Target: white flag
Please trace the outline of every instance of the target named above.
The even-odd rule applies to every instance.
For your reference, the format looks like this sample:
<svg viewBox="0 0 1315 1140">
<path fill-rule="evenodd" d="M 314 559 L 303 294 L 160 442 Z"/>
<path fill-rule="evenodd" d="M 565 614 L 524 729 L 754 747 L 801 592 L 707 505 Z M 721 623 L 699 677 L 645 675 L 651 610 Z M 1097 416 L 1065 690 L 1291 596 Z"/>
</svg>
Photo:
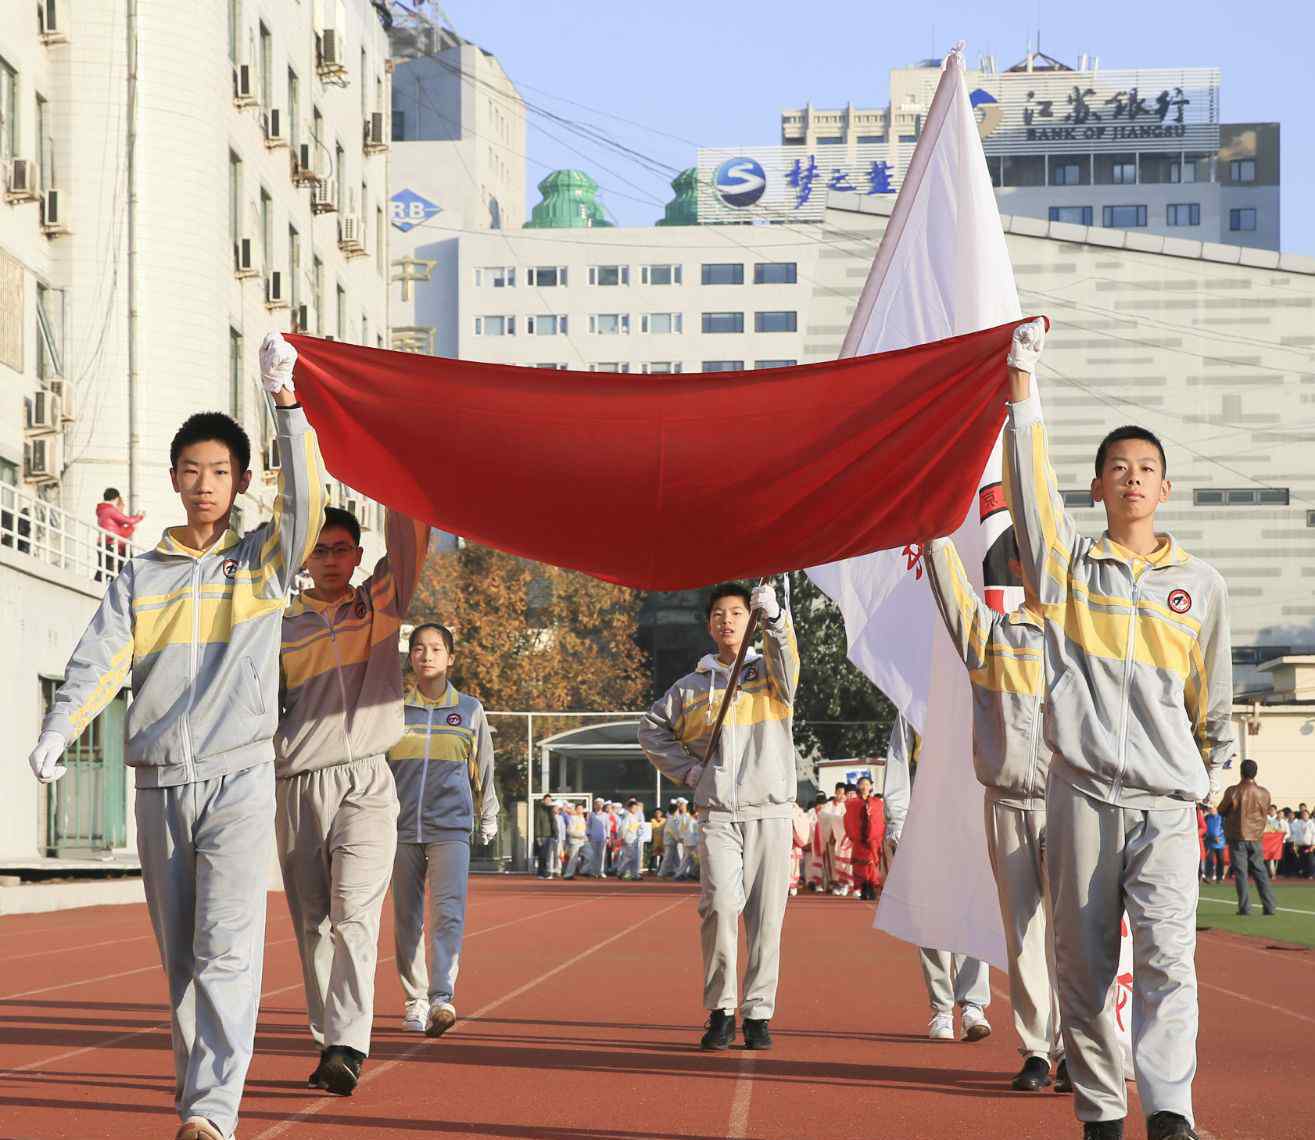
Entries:
<svg viewBox="0 0 1315 1140">
<path fill-rule="evenodd" d="M 1004 968 L 1007 954 L 985 839 L 982 791 L 971 764 L 971 696 L 966 672 L 935 609 L 917 548 L 905 547 L 809 569 L 809 577 L 842 608 L 851 660 L 882 689 L 923 738 L 920 767 L 900 845 L 877 912 L 876 926 L 917 945 L 962 952 Z M 843 346 L 842 356 L 889 351 L 1000 325 L 1022 317 L 1012 270 L 966 80 L 961 44 L 947 56 L 936 94 Z M 976 588 L 1002 609 L 1021 603 L 1022 591 L 985 590 L 1009 585 L 1004 577 L 983 584 L 983 565 L 996 543 L 1007 542 L 1010 523 L 999 489 L 1001 462 L 999 442 L 982 476 L 978 500 L 953 538 Z"/>
</svg>

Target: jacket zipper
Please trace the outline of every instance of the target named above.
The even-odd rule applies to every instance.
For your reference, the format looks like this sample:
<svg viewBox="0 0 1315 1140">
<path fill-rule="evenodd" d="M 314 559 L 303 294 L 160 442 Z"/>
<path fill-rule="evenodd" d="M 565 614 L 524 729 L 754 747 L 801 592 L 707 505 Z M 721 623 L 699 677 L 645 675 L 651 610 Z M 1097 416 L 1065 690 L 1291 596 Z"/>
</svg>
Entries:
<svg viewBox="0 0 1315 1140">
<path fill-rule="evenodd" d="M 1129 631 L 1125 653 L 1124 670 L 1121 698 L 1121 713 L 1118 756 L 1119 764 L 1118 774 L 1111 789 L 1116 801 L 1121 792 L 1122 781 L 1126 772 L 1126 761 L 1127 739 L 1130 708 L 1129 697 L 1134 658 L 1141 580 L 1136 577 L 1131 597 L 1131 608 L 1129 620 Z"/>
<path fill-rule="evenodd" d="M 333 624 L 324 613 L 316 611 L 327 626 L 335 657 L 336 671 L 342 705 L 342 713 L 343 727 L 348 759 L 348 763 L 354 763 L 354 755 L 350 738 L 350 727 L 347 714 L 348 702 L 342 671 L 342 661 L 340 652 L 336 642 L 336 631 Z"/>
<path fill-rule="evenodd" d="M 427 713 L 427 728 L 424 757 L 421 780 L 417 802 L 417 837 L 416 842 L 423 844 L 423 818 L 425 789 L 430 758 L 434 706 L 430 706 Z"/>
<path fill-rule="evenodd" d="M 194 706 L 198 665 L 200 625 L 200 580 L 201 562 L 199 558 L 194 560 L 192 571 L 192 601 L 193 617 L 190 650 L 187 708 L 182 722 L 184 731 L 186 758 L 188 769 L 189 782 L 195 781 L 195 758 L 190 721 L 192 710 Z"/>
<path fill-rule="evenodd" d="M 1036 784 L 1036 778 L 1038 770 L 1038 758 L 1043 727 L 1044 690 L 1035 698 L 1031 753 L 1031 767 L 1029 775 L 1029 783 L 1033 796 L 1039 794 L 1044 795 L 1045 791 L 1044 786 L 1038 792 Z"/>
</svg>

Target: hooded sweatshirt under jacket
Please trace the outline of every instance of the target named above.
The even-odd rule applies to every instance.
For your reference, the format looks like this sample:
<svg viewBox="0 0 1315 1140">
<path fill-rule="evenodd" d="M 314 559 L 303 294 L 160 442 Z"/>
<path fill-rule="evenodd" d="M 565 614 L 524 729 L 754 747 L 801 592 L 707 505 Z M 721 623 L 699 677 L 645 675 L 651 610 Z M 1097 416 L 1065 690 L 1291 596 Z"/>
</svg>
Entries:
<svg viewBox="0 0 1315 1140">
<path fill-rule="evenodd" d="M 1044 622 L 1028 603 L 1005 616 L 992 609 L 976 593 L 952 540 L 939 538 L 924 546 L 924 560 L 933 596 L 958 653 L 968 668 L 973 700 L 973 755 L 975 772 L 990 800 L 1012 808 L 1043 809 L 1051 754 L 1043 739 L 1042 720 L 1044 689 Z"/>
<path fill-rule="evenodd" d="M 429 526 L 389 510 L 386 525 L 387 552 L 368 579 L 343 599 L 325 604 L 303 594 L 289 606 L 283 617 L 281 664 L 281 719 L 275 739 L 277 778 L 284 779 L 310 771 L 383 755 L 400 740 L 403 730 L 403 682 L 398 656 L 398 637 L 426 557 Z"/>
<path fill-rule="evenodd" d="M 231 529 L 206 551 L 189 550 L 167 530 L 155 550 L 131 558 L 113 581 L 68 663 L 65 677 L 42 727 L 73 742 L 130 677 L 134 698 L 128 710 L 126 763 L 135 769 L 137 788 L 172 787 L 237 773 L 273 759 L 272 741 L 278 720 L 278 657 L 281 620 L 294 576 L 307 559 L 322 527 L 325 483 L 315 438 L 300 407 L 274 409 L 281 461 L 273 519 L 242 537 Z"/>
<path fill-rule="evenodd" d="M 1228 597 L 1223 577 L 1213 567 L 1183 550 L 1167 535 L 1156 552 L 1142 558 L 1116 545 L 1107 533 L 1095 541 L 1081 536 L 1064 506 L 1047 451 L 1046 433 L 1035 398 L 1012 404 L 1005 434 L 1005 491 L 1013 516 L 1024 577 L 1044 610 L 1048 689 L 1045 728 L 1054 774 L 1094 799 L 1137 810 L 1164 810 L 1205 800 L 1210 790 L 1209 771 L 1226 765 L 1235 753 Z"/>
<path fill-rule="evenodd" d="M 650 760 L 667 778 L 695 789 L 695 808 L 710 818 L 738 821 L 769 818 L 791 819 L 797 784 L 796 761 L 792 731 L 793 703 L 799 676 L 799 656 L 790 614 L 783 608 L 774 622 L 764 622 L 764 652 L 749 651 L 742 666 L 739 686 L 724 722 L 716 754 L 704 765 L 704 757 L 727 687 L 730 669 L 714 655 L 705 655 L 694 672 L 680 678 L 642 718 L 638 731 L 639 743 Z"/>
</svg>

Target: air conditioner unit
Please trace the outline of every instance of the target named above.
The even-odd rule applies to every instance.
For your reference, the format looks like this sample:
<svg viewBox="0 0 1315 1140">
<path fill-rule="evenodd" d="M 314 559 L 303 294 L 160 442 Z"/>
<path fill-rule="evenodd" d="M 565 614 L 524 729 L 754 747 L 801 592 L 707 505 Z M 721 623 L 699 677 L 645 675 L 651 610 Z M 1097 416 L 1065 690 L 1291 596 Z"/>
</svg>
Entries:
<svg viewBox="0 0 1315 1140">
<path fill-rule="evenodd" d="M 10 161 L 6 191 L 6 197 L 9 202 L 28 201 L 36 201 L 39 197 L 39 177 L 37 165 L 32 159 L 15 158 Z"/>
<path fill-rule="evenodd" d="M 337 211 L 337 206 L 334 182 L 329 181 L 317 181 L 312 185 L 311 202 L 312 213 L 319 214 Z"/>
<path fill-rule="evenodd" d="M 63 377 L 52 376 L 45 378 L 44 383 L 46 388 L 58 401 L 61 422 L 66 425 L 75 420 L 72 388 Z"/>
<path fill-rule="evenodd" d="M 298 143 L 294 158 L 293 181 L 299 185 L 313 185 L 321 180 L 314 163 L 315 144 L 306 142 Z"/>
<path fill-rule="evenodd" d="M 44 44 L 49 45 L 68 42 L 68 35 L 63 26 L 63 0 L 39 0 L 38 9 L 40 38 Z"/>
<path fill-rule="evenodd" d="M 58 431 L 62 424 L 59 397 L 52 392 L 43 389 L 36 392 L 25 400 L 26 419 L 25 424 L 25 431 L 30 434 L 43 434 Z"/>
<path fill-rule="evenodd" d="M 253 105 L 257 101 L 254 93 L 252 68 L 250 64 L 236 64 L 233 69 L 234 83 L 234 100 L 237 106 L 242 107 Z"/>
<path fill-rule="evenodd" d="M 51 236 L 68 232 L 68 227 L 64 222 L 62 216 L 62 190 L 52 188 L 44 191 L 41 201 L 41 223 L 43 232 Z"/>
<path fill-rule="evenodd" d="M 352 252 L 361 251 L 363 248 L 361 219 L 357 216 L 349 214 L 341 214 L 339 222 L 339 247 L 346 252 Z"/>
<path fill-rule="evenodd" d="M 46 484 L 58 481 L 60 465 L 60 440 L 58 436 L 53 435 L 24 441 L 24 480 L 31 483 Z"/>
<path fill-rule="evenodd" d="M 284 132 L 284 117 L 282 111 L 278 108 L 270 108 L 263 114 L 263 122 L 266 145 L 271 148 L 288 144 Z"/>
<path fill-rule="evenodd" d="M 240 277 L 252 276 L 257 272 L 254 266 L 254 240 L 248 236 L 239 239 L 235 245 L 235 273 Z"/>
<path fill-rule="evenodd" d="M 286 307 L 288 303 L 284 294 L 283 272 L 276 270 L 268 272 L 265 279 L 266 305 L 270 309 Z"/>
<path fill-rule="evenodd" d="M 384 116 L 382 112 L 372 112 L 364 124 L 364 148 L 367 153 L 373 153 L 386 150 L 388 146 L 388 141 L 385 135 Z"/>
<path fill-rule="evenodd" d="M 300 333 L 305 333 L 309 331 L 309 311 L 308 306 L 304 304 L 300 304 L 293 309 L 292 318 L 293 332 Z"/>
</svg>

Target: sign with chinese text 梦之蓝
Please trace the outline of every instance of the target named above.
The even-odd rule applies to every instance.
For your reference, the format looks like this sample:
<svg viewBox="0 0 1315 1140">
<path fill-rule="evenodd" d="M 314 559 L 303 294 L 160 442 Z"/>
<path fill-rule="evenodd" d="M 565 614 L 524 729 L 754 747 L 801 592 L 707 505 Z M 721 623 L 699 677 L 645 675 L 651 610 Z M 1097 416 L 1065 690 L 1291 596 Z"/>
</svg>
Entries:
<svg viewBox="0 0 1315 1140">
<path fill-rule="evenodd" d="M 823 217 L 829 193 L 847 193 L 855 196 L 894 195 L 913 148 L 912 141 L 892 147 L 885 144 L 826 145 L 810 148 L 796 144 L 738 149 L 701 148 L 698 153 L 698 215 L 700 223 L 757 221 L 772 222 L 817 221 Z"/>
<path fill-rule="evenodd" d="M 987 155 L 1059 152 L 1217 150 L 1219 143 L 1219 73 L 1217 69 L 1181 69 L 987 74 L 978 72 L 969 76 L 970 98 Z"/>
</svg>

